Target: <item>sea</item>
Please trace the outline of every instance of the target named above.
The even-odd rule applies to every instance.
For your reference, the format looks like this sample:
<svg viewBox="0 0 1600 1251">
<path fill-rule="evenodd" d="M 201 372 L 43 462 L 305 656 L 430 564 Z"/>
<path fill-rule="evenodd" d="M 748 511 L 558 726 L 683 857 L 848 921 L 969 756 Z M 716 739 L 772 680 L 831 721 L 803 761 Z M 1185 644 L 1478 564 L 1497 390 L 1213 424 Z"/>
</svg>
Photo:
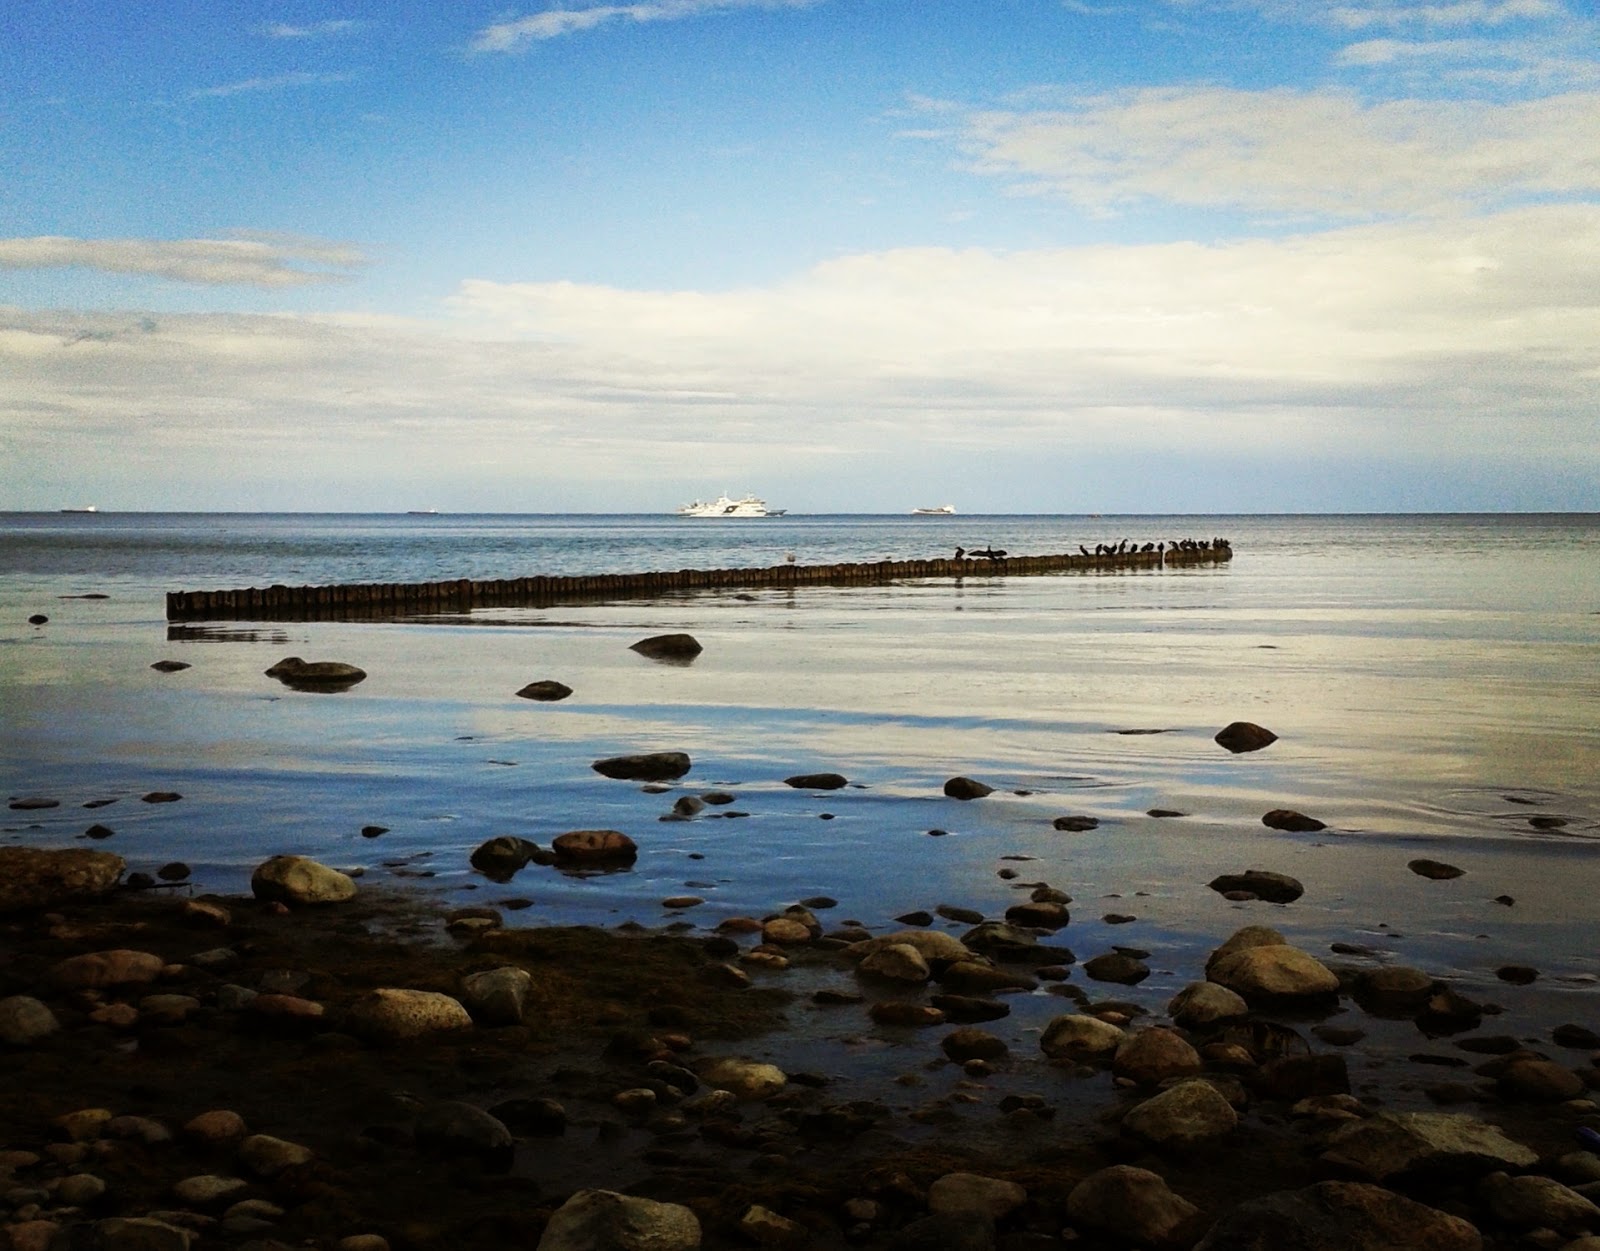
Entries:
<svg viewBox="0 0 1600 1251">
<path fill-rule="evenodd" d="M 1120 948 L 1144 953 L 1153 973 L 1135 992 L 1154 1005 L 1196 976 L 1206 952 L 1242 924 L 1272 924 L 1308 950 L 1424 967 L 1479 995 L 1510 996 L 1540 1020 L 1594 1013 L 1600 957 L 1600 515 L 976 516 L 797 515 L 737 521 L 632 515 L 0 514 L 0 791 L 0 842 L 113 850 L 169 893 L 248 894 L 251 869 L 273 853 L 299 853 L 447 906 L 496 906 L 509 925 L 584 924 L 710 931 L 727 918 L 769 915 L 808 900 L 826 925 L 849 920 L 888 933 L 908 914 L 957 908 L 997 919 L 1043 884 L 1072 896 L 1072 923 L 1056 936 L 1081 959 Z M 1231 562 L 1165 569 L 702 592 L 378 621 L 165 621 L 167 591 L 920 559 L 991 546 L 1017 555 L 1212 537 L 1231 542 Z M 469 865 L 474 848 L 500 834 L 540 843 L 577 829 L 619 829 L 641 848 L 631 869 L 583 875 L 535 865 L 493 883 Z M 591 766 L 605 756 L 686 751 L 693 768 L 665 791 L 601 777 Z M 367 680 L 336 694 L 291 690 L 263 672 L 289 655 L 360 665 Z M 1208 883 L 1253 868 L 1292 875 L 1305 893 L 1289 905 L 1228 900 Z M 630 649 L 642 637 L 681 630 L 704 645 L 692 664 L 661 664 Z M 1265 750 L 1233 755 L 1214 736 L 1233 721 L 1255 722 L 1279 736 Z M 1326 829 L 1293 834 L 1262 823 L 1278 808 L 1314 816 Z M 711 790 L 735 799 L 677 820 L 674 801 Z M 961 775 L 995 788 L 978 801 L 947 798 L 943 783 Z M 822 771 L 849 779 L 840 790 L 795 789 L 785 779 Z M 542 678 L 573 688 L 558 704 L 517 697 Z M 1518 987 L 1497 976 L 1505 966 L 1536 966 L 1538 982 Z M 1421 858 L 1463 870 L 1441 881 L 1408 868 Z M 1094 830 L 1058 831 L 1060 816 L 1095 817 Z"/>
</svg>

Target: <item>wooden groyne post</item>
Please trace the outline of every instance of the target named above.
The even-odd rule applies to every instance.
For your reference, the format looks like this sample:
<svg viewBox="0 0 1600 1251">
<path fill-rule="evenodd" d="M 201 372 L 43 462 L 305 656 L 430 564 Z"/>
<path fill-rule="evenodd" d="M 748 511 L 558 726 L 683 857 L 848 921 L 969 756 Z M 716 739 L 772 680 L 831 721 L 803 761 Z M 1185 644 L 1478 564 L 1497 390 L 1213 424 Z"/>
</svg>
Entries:
<svg viewBox="0 0 1600 1251">
<path fill-rule="evenodd" d="M 1094 554 L 948 558 L 811 565 L 785 564 L 768 567 L 710 569 L 562 576 L 545 576 L 479 581 L 464 579 L 423 583 L 374 583 L 169 592 L 166 597 L 167 621 L 242 620 L 337 620 L 408 617 L 467 612 L 479 607 L 541 607 L 698 591 L 886 584 L 894 581 L 1031 576 L 1066 573 L 1115 572 L 1223 563 L 1233 558 L 1229 545 L 1210 543 L 1203 546 Z"/>
</svg>

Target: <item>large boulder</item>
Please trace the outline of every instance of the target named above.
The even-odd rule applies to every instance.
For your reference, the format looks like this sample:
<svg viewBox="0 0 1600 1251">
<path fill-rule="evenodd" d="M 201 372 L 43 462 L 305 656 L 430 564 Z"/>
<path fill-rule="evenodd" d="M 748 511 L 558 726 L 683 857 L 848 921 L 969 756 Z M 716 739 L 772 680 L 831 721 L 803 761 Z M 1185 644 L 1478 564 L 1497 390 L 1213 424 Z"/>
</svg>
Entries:
<svg viewBox="0 0 1600 1251">
<path fill-rule="evenodd" d="M 514 835 L 498 835 L 487 840 L 474 849 L 469 859 L 471 866 L 494 881 L 502 883 L 508 881 L 538 854 L 538 846 L 530 841 Z"/>
<path fill-rule="evenodd" d="M 1174 1078 L 1182 1077 L 1199 1072 L 1202 1066 L 1199 1053 L 1175 1030 L 1154 1026 L 1131 1034 L 1118 1045 L 1113 1058 L 1113 1070 L 1116 1075 L 1143 1086 L 1156 1086 Z"/>
<path fill-rule="evenodd" d="M 1122 1125 L 1125 1130 L 1160 1148 L 1182 1151 L 1212 1143 L 1232 1132 L 1238 1124 L 1238 1115 L 1226 1098 L 1209 1082 L 1197 1078 L 1179 1082 L 1136 1107 L 1123 1118 Z"/>
<path fill-rule="evenodd" d="M 1167 1004 L 1167 1012 L 1177 1024 L 1186 1028 L 1204 1028 L 1229 1020 L 1245 1017 L 1250 1011 L 1242 996 L 1214 982 L 1195 982 L 1185 987 Z"/>
<path fill-rule="evenodd" d="M 475 1020 L 486 1025 L 515 1025 L 521 1022 L 533 981 L 532 975 L 525 969 L 515 966 L 503 966 L 470 974 L 462 978 L 462 1000 Z"/>
<path fill-rule="evenodd" d="M 114 949 L 77 955 L 63 959 L 52 966 L 49 974 L 52 984 L 62 989 L 88 990 L 119 986 L 148 984 L 156 980 L 165 966 L 164 960 L 154 953 L 128 949 Z"/>
<path fill-rule="evenodd" d="M 1236 992 L 1247 1000 L 1280 1000 L 1321 998 L 1336 995 L 1341 985 L 1337 975 L 1308 953 L 1284 944 L 1243 948 L 1207 967 L 1207 978 Z"/>
<path fill-rule="evenodd" d="M 347 901 L 357 893 L 356 883 L 347 875 L 307 857 L 295 855 L 279 855 L 270 858 L 255 869 L 251 878 L 252 893 L 258 900 L 291 904 L 325 904 Z"/>
<path fill-rule="evenodd" d="M 1378 1182 L 1394 1177 L 1417 1175 L 1469 1176 L 1496 1170 L 1526 1170 L 1538 1163 L 1537 1153 L 1507 1137 L 1498 1127 L 1466 1115 L 1428 1112 L 1384 1113 L 1351 1124 L 1333 1134 L 1322 1161 Z"/>
<path fill-rule="evenodd" d="M 1089 1228 L 1141 1246 L 1161 1248 L 1189 1247 L 1203 1218 L 1199 1209 L 1172 1191 L 1157 1173 L 1130 1165 L 1115 1165 L 1090 1174 L 1079 1182 L 1067 1196 L 1067 1211 L 1074 1221 Z"/>
<path fill-rule="evenodd" d="M 28 1046 L 59 1030 L 60 1024 L 51 1009 L 42 1001 L 27 995 L 15 995 L 0 1000 L 0 1042 L 10 1046 Z"/>
<path fill-rule="evenodd" d="M 1048 1023 L 1040 1037 L 1040 1047 L 1050 1058 L 1071 1059 L 1108 1059 L 1127 1038 L 1125 1031 L 1110 1023 L 1086 1014 L 1066 1014 L 1057 1017 Z"/>
<path fill-rule="evenodd" d="M 775 1094 L 787 1084 L 787 1075 L 780 1069 L 773 1065 L 740 1057 L 723 1057 L 708 1061 L 697 1070 L 698 1077 L 712 1088 L 729 1091 L 741 1099 L 757 1100 Z"/>
<path fill-rule="evenodd" d="M 663 752 L 633 754 L 603 759 L 592 763 L 593 770 L 609 778 L 651 782 L 671 781 L 686 774 L 691 768 L 691 758 L 684 752 L 669 751 Z"/>
<path fill-rule="evenodd" d="M 905 945 L 914 948 L 930 966 L 974 961 L 974 952 L 959 939 L 943 931 L 909 929 L 871 938 L 852 945 L 847 951 L 851 957 L 863 960 L 885 947 L 893 945 Z"/>
<path fill-rule="evenodd" d="M 27 909 L 54 907 L 69 899 L 92 897 L 108 893 L 116 887 L 125 867 L 123 858 L 112 853 L 79 849 L 52 850 L 21 847 L 0 847 L 0 914 Z"/>
<path fill-rule="evenodd" d="M 443 993 L 404 988 L 379 988 L 368 992 L 356 999 L 347 1010 L 345 1023 L 349 1032 L 370 1042 L 385 1044 L 403 1042 L 433 1034 L 472 1027 L 472 1017 L 460 1001 Z"/>
<path fill-rule="evenodd" d="M 1464 1220 L 1374 1185 L 1363 1183 L 1326 1181 L 1298 1190 L 1277 1192 L 1244 1202 L 1222 1216 L 1194 1251 L 1340 1251 L 1394 1251 L 1401 1247 L 1417 1251 L 1479 1251 L 1483 1242 L 1476 1228 Z"/>
<path fill-rule="evenodd" d="M 688 1207 L 602 1190 L 592 1189 L 575 1192 L 551 1217 L 537 1245 L 537 1251 L 696 1251 L 701 1245 L 702 1233 L 698 1219 Z"/>
</svg>

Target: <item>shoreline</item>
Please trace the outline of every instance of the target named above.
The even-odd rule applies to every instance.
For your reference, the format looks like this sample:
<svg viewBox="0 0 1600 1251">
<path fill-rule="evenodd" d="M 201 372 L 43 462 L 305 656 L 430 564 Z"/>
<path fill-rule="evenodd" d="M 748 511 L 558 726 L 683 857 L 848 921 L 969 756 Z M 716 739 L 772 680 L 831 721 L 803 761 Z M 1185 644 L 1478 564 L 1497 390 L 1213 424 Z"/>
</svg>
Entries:
<svg viewBox="0 0 1600 1251">
<path fill-rule="evenodd" d="M 157 898 L 127 891 L 0 918 L 0 996 L 37 995 L 62 1028 L 4 1052 L 14 1078 L 0 1104 L 0 1167 L 10 1174 L 0 1209 L 62 1223 L 185 1212 L 203 1247 L 248 1241 L 335 1248 L 344 1237 L 377 1234 L 392 1248 L 533 1246 L 558 1207 L 583 1187 L 624 1191 L 693 1210 L 709 1249 L 752 1245 L 744 1223 L 752 1205 L 779 1214 L 786 1246 L 880 1248 L 974 1245 L 1032 1248 L 1123 1246 L 1129 1234 L 1098 1226 L 1067 1203 L 1080 1182 L 1119 1165 L 1150 1171 L 1199 1212 L 1167 1236 L 1133 1242 L 1178 1249 L 1260 1196 L 1334 1180 L 1375 1181 L 1323 1157 L 1340 1128 L 1416 1104 L 1496 1124 L 1539 1159 L 1513 1171 L 1585 1185 L 1578 1130 L 1600 1126 L 1590 1093 L 1534 1096 L 1506 1085 L 1508 1058 L 1539 1051 L 1590 1091 L 1600 1086 L 1599 1051 L 1560 1045 L 1513 1011 L 1431 1037 L 1411 1024 L 1416 1000 L 1374 1006 L 1353 970 L 1386 966 L 1351 954 L 1337 999 L 1261 1004 L 1227 1026 L 1178 1026 L 1128 985 L 1087 978 L 1083 964 L 1042 965 L 1038 954 L 983 959 L 996 972 L 1034 988 L 962 986 L 863 973 L 854 926 L 822 923 L 828 908 L 791 910 L 711 932 L 632 926 L 498 928 L 490 908 L 443 910 L 413 892 L 363 886 L 349 902 L 292 906 L 243 897 Z M 1044 993 L 1061 1014 L 1192 1041 L 1205 1062 L 1153 1077 L 1103 1055 L 1050 1055 L 1014 1042 L 989 1058 L 951 1051 L 956 1033 L 1004 1034 L 992 1011 Z M 378 986 L 461 996 L 464 975 L 515 965 L 535 974 L 516 1023 L 483 1020 L 394 1043 L 358 1027 L 362 997 Z M 1234 1105 L 1239 1124 L 1182 1147 L 1130 1133 L 1122 1121 L 1163 1089 L 1199 1078 Z M 1460 1161 L 1382 1180 L 1385 1189 L 1476 1222 L 1491 1246 L 1526 1245 L 1480 1194 L 1491 1167 Z M 210 1141 L 183 1127 L 218 1109 L 237 1113 L 247 1131 L 309 1148 L 310 1158 L 269 1175 L 240 1164 L 238 1137 Z M 960 1242 L 963 1216 L 944 1209 L 940 1178 L 969 1173 L 1021 1188 L 1022 1200 L 980 1222 L 988 1241 Z M 158 958 L 152 981 L 64 988 L 54 970 L 72 955 L 142 949 Z M 728 1099 L 694 1074 L 729 1056 L 782 1070 L 777 1087 Z M 191 1175 L 239 1180 L 226 1202 L 178 1203 L 171 1188 Z M 455 1129 L 429 1129 L 425 1113 L 443 1103 L 466 1102 L 510 1131 L 509 1147 L 483 1122 L 458 1113 Z M 873 925 L 875 938 L 919 933 L 945 944 L 974 926 L 941 915 L 920 926 Z M 103 1178 L 107 1191 L 86 1204 L 52 1202 L 70 1176 Z M 58 1118 L 98 1105 L 117 1118 L 74 1140 Z M 1031 934 L 1048 949 L 1070 938 L 1072 925 Z M 1492 1049 L 1462 1050 L 1465 1038 L 1492 1039 Z"/>
</svg>

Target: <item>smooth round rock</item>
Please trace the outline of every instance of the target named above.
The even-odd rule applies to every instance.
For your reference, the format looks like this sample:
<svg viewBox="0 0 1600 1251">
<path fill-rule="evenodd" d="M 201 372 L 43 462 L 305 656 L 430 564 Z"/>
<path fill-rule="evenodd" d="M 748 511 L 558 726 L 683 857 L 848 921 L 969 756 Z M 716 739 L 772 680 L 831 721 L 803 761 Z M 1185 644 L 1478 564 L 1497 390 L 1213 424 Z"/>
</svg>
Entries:
<svg viewBox="0 0 1600 1251">
<path fill-rule="evenodd" d="M 255 869 L 251 878 L 252 893 L 258 900 L 296 905 L 318 905 L 342 902 L 354 897 L 357 892 L 355 880 L 308 857 L 296 855 L 279 855 L 270 858 Z"/>
<path fill-rule="evenodd" d="M 346 1027 L 352 1033 L 371 1042 L 389 1044 L 403 1042 L 435 1033 L 471 1028 L 473 1019 L 460 1001 L 442 993 L 403 988 L 379 988 L 366 993 L 350 1005 L 346 1015 Z"/>
</svg>

